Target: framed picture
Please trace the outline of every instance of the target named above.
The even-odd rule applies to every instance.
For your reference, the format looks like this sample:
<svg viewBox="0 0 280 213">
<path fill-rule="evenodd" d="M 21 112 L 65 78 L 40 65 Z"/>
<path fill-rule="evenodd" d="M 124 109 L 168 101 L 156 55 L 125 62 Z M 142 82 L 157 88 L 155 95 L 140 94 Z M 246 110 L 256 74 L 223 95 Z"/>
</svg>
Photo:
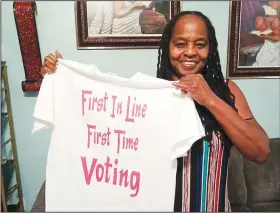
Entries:
<svg viewBox="0 0 280 213">
<path fill-rule="evenodd" d="M 259 1 L 253 0 L 251 1 L 234 1 L 230 2 L 230 19 L 229 40 L 227 76 L 229 78 L 279 78 L 280 74 L 280 1 Z"/>
<path fill-rule="evenodd" d="M 153 1 L 79 1 L 75 2 L 76 27 L 77 37 L 77 49 L 126 49 L 153 48 L 157 48 L 159 45 L 160 38 L 167 23 L 173 16 L 180 12 L 180 1 L 155 0 Z"/>
</svg>

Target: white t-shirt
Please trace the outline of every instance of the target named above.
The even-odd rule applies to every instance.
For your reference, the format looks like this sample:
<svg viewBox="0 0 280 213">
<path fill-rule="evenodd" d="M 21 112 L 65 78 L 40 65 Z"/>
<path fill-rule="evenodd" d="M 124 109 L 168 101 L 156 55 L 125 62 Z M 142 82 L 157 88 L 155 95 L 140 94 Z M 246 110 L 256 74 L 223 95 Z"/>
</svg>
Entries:
<svg viewBox="0 0 280 213">
<path fill-rule="evenodd" d="M 34 111 L 34 131 L 44 128 L 52 128 L 52 136 L 48 154 L 46 176 L 46 211 L 173 211 L 175 194 L 177 157 L 184 156 L 194 142 L 204 136 L 204 130 L 191 97 L 183 94 L 172 86 L 171 82 L 139 73 L 128 79 L 113 75 L 100 72 L 94 65 L 87 65 L 76 62 L 59 59 L 57 70 L 56 74 L 46 75 L 42 83 Z"/>
</svg>

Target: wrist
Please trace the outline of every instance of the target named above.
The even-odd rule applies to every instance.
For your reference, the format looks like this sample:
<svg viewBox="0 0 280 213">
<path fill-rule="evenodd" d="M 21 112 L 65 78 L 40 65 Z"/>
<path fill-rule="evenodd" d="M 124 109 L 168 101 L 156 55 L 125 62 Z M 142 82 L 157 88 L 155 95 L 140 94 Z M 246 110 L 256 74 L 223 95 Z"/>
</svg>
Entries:
<svg viewBox="0 0 280 213">
<path fill-rule="evenodd" d="M 217 105 L 219 101 L 219 97 L 214 94 L 213 95 L 212 97 L 207 99 L 205 104 L 204 106 L 209 110 L 213 109 L 216 105 L 217 107 Z"/>
</svg>

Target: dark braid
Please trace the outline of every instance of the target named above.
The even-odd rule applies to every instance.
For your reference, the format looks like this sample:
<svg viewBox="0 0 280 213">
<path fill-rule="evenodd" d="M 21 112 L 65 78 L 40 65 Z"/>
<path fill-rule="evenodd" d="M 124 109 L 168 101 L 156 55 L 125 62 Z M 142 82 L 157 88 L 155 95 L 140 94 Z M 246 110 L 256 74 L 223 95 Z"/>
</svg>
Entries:
<svg viewBox="0 0 280 213">
<path fill-rule="evenodd" d="M 172 74 L 176 74 L 170 63 L 169 54 L 169 43 L 170 43 L 174 27 L 176 23 L 179 18 L 185 15 L 195 15 L 202 18 L 207 26 L 208 36 L 210 47 L 209 55 L 205 66 L 201 73 L 204 77 L 209 86 L 216 95 L 236 110 L 234 106 L 234 98 L 230 91 L 228 86 L 224 79 L 221 69 L 220 60 L 218 50 L 218 43 L 216 37 L 215 30 L 210 20 L 206 16 L 199 12 L 195 11 L 185 11 L 176 15 L 167 25 L 164 31 L 160 42 L 160 46 L 158 52 L 157 77 L 168 80 L 172 80 Z M 195 102 L 196 107 L 203 124 L 205 128 L 206 136 L 206 140 L 211 144 L 212 136 L 213 131 L 221 140 L 228 140 L 228 138 L 221 126 L 209 110 L 203 106 Z"/>
</svg>

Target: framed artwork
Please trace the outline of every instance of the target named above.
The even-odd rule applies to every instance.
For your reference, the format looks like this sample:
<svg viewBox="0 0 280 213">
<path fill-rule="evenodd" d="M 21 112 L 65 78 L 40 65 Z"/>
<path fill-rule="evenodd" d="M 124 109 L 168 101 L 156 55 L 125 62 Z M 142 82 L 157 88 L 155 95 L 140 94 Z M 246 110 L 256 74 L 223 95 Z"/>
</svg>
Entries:
<svg viewBox="0 0 280 213">
<path fill-rule="evenodd" d="M 124 49 L 157 48 L 159 45 L 160 38 L 167 23 L 173 16 L 180 12 L 180 1 L 155 0 L 153 1 L 79 1 L 75 2 L 76 27 L 77 43 L 77 49 Z"/>
<path fill-rule="evenodd" d="M 252 0 L 250 1 L 234 1 L 230 2 L 230 21 L 228 53 L 227 78 L 279 78 L 280 74 L 280 1 L 260 1 Z"/>
</svg>

